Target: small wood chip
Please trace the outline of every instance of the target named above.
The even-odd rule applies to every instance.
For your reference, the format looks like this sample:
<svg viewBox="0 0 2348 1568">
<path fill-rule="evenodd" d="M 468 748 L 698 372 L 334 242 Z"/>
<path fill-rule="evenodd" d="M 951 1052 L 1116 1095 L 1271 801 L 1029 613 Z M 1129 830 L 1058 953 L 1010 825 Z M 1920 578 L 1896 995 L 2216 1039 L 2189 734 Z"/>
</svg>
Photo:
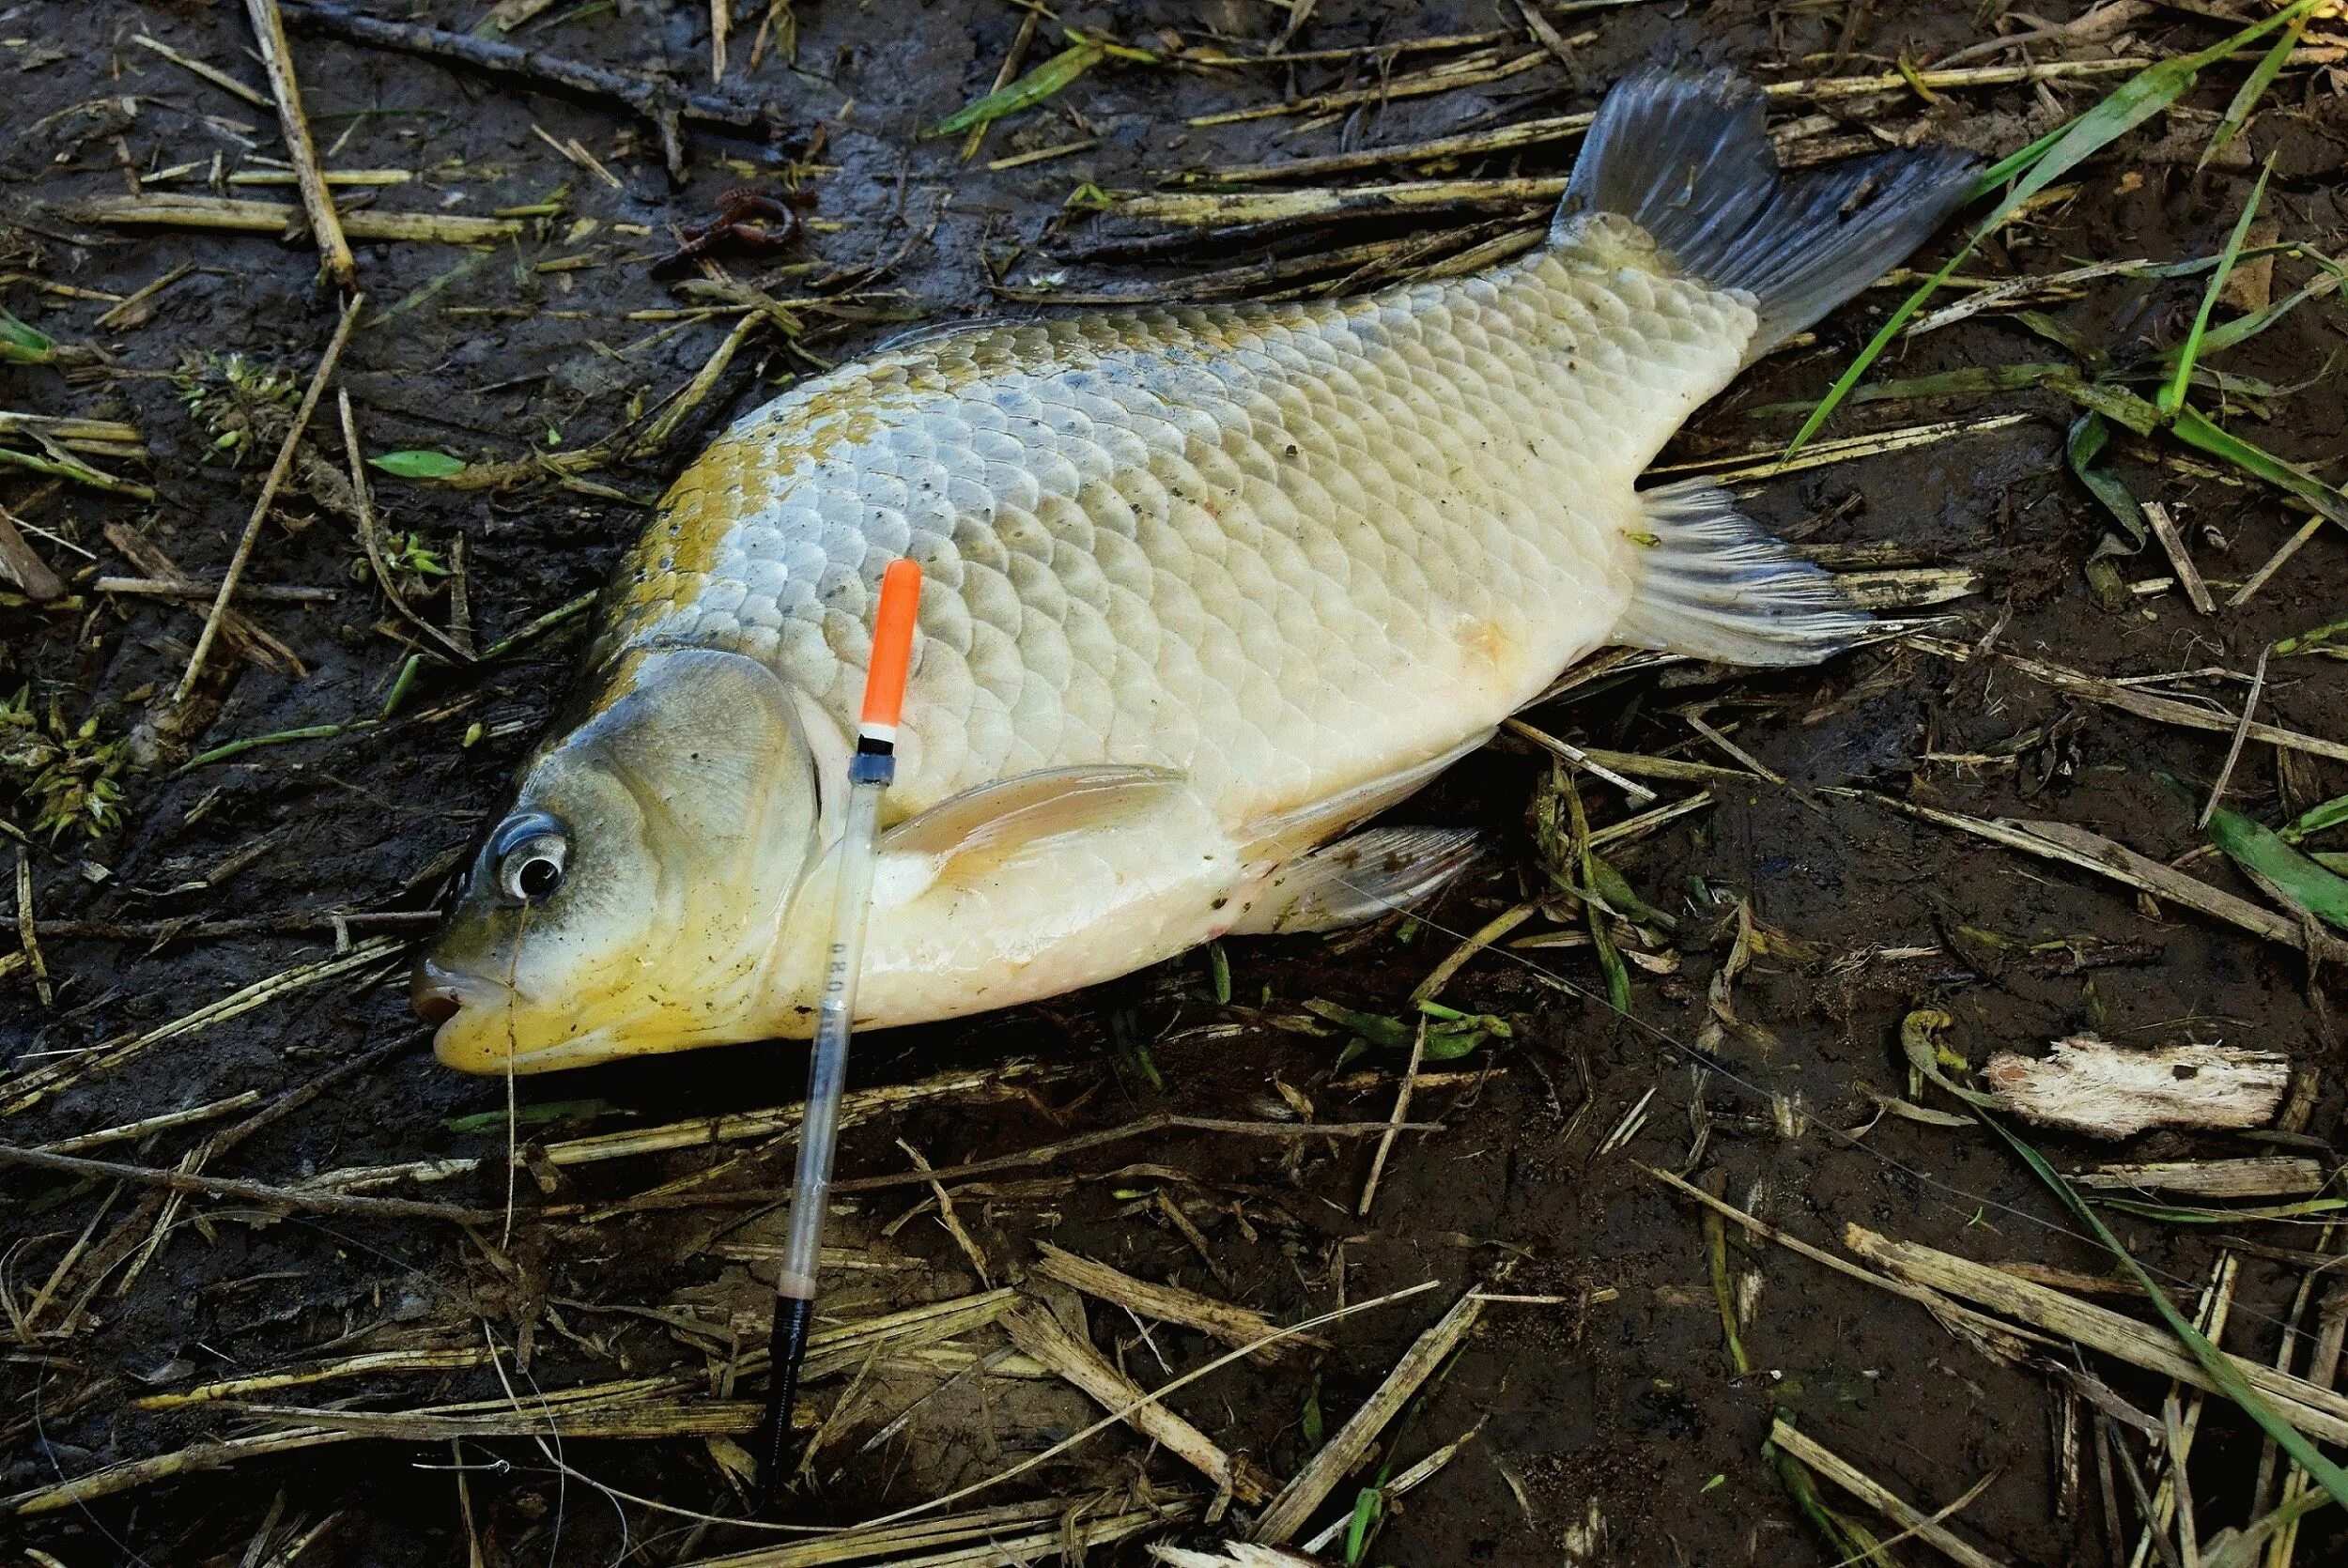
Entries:
<svg viewBox="0 0 2348 1568">
<path fill-rule="evenodd" d="M 2056 1041 L 2048 1057 L 2033 1058 L 2004 1051 L 1991 1056 L 1984 1071 L 1991 1091 L 2004 1107 L 2030 1121 L 2103 1138 L 2121 1139 L 2153 1127 L 2216 1129 L 2260 1127 L 2271 1120 L 2289 1084 L 2290 1065 L 2282 1055 L 2236 1047 L 2195 1044 L 2148 1050 L 2116 1046 L 2092 1036 L 2078 1036 Z"/>
</svg>

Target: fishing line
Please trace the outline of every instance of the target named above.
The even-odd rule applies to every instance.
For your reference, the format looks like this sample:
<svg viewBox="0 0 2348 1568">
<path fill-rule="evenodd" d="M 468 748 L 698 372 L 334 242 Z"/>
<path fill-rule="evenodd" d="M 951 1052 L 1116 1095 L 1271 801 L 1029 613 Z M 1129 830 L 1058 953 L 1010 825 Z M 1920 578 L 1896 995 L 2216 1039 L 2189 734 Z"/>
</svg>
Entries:
<svg viewBox="0 0 2348 1568">
<path fill-rule="evenodd" d="M 1482 950 L 1510 960 L 1583 1001 L 1599 1005 L 1684 1056 L 1690 1064 L 1709 1070 L 1765 1104 L 1775 1106 L 1783 1098 L 1736 1071 L 1717 1054 L 1688 1043 L 1631 1011 L 1615 1007 L 1611 999 L 1511 949 L 1487 944 Z M 2085 1244 L 2098 1253 L 2107 1251 L 2097 1238 L 1948 1181 L 1887 1154 L 1820 1116 L 1811 1120 L 1840 1142 L 1873 1158 L 1886 1168 L 1953 1197 Z M 1390 913 L 1407 915 L 1428 929 L 1465 944 L 1474 940 L 1471 933 L 1457 930 L 1332 872 L 1331 879 Z M 2235 1298 L 2228 1311 L 2277 1327 L 2294 1340 L 2312 1339 L 2313 1333 Z M 2198 1296 L 2209 1288 L 2208 1282 L 2183 1276 L 2139 1259 L 2144 1270 Z"/>
</svg>

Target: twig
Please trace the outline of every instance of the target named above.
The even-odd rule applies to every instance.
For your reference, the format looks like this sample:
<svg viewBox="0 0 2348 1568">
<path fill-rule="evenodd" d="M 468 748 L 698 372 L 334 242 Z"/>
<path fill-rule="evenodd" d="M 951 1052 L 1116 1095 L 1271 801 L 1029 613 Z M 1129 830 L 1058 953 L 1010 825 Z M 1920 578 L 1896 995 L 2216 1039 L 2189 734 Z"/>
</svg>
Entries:
<svg viewBox="0 0 2348 1568">
<path fill-rule="evenodd" d="M 686 173 L 679 120 L 718 124 L 747 131 L 782 131 L 776 110 L 719 95 L 680 91 L 669 84 L 648 76 L 610 70 L 495 41 L 413 23 L 392 22 L 362 14 L 329 0 L 282 0 L 283 12 L 294 25 L 331 34 L 361 44 L 397 50 L 618 101 L 651 120 L 659 134 L 670 177 L 680 181 Z"/>
<path fill-rule="evenodd" d="M 326 272 L 344 289 L 356 288 L 356 260 L 345 237 L 334 203 L 320 172 L 315 144 L 303 107 L 277 0 L 245 0 L 263 66 L 270 83 L 287 151 Z"/>
<path fill-rule="evenodd" d="M 2170 561 L 2179 584 L 2198 612 L 2205 616 L 2214 614 L 2217 607 L 2166 505 L 2158 501 L 2140 502 L 2141 514 Z"/>
<path fill-rule="evenodd" d="M 1537 909 L 1537 905 L 1527 903 L 1515 906 L 1496 916 L 1467 937 L 1413 989 L 1408 1001 L 1413 1007 L 1433 1000 L 1466 963 L 1527 920 Z"/>
<path fill-rule="evenodd" d="M 1379 1297 L 1336 1308 L 1285 1329 L 1274 1330 L 1255 1344 L 1231 1350 L 1145 1394 L 1135 1405 L 1157 1402 L 1180 1389 L 1269 1346 L 1364 1312 L 1409 1299 L 1438 1287 L 1439 1281 L 1429 1280 Z M 859 1530 L 892 1524 L 954 1503 L 1051 1461 L 1132 1414 L 1131 1407 L 1115 1411 L 1065 1438 L 999 1472 L 935 1499 L 863 1523 Z M 1445 1321 L 1468 1306 L 1472 1297 L 1454 1309 Z"/>
<path fill-rule="evenodd" d="M 2262 649 L 2249 688 L 2222 765 L 2212 787 L 2209 797 L 2197 820 L 2197 826 L 2205 829 L 2222 801 L 2240 756 L 2251 724 L 2256 705 L 2263 691 L 2272 647 L 2271 643 Z"/>
<path fill-rule="evenodd" d="M 54 1006 L 54 995 L 44 956 L 39 945 L 34 905 L 34 893 L 28 852 L 22 844 L 15 848 L 14 858 L 17 928 L 21 949 L 31 967 L 40 1005 L 45 1008 Z"/>
<path fill-rule="evenodd" d="M 935 1169 L 918 1148 L 902 1137 L 897 1142 L 927 1181 L 938 1207 L 940 1222 L 971 1264 L 982 1287 L 991 1287 L 994 1284 L 991 1268 L 983 1252 L 960 1221 L 950 1196 L 942 1182 L 936 1179 Z"/>
<path fill-rule="evenodd" d="M 1247 1346 L 1275 1327 L 1264 1314 L 1193 1291 L 1136 1279 L 1111 1267 L 1063 1250 L 1048 1241 L 1040 1241 L 1035 1272 L 1141 1315 L 1191 1328 L 1231 1345 Z M 1326 1348 L 1326 1342 L 1300 1335 L 1294 1345 Z M 1284 1345 L 1277 1351 L 1264 1353 L 1262 1359 L 1269 1360 L 1290 1348 Z"/>
<path fill-rule="evenodd" d="M 1292 1538 L 1341 1481 L 1356 1467 L 1388 1423 L 1475 1326 L 1484 1304 L 1472 1293 L 1461 1298 L 1443 1317 L 1419 1336 L 1380 1387 L 1266 1507 L 1247 1537 L 1258 1545 L 1279 1545 Z"/>
<path fill-rule="evenodd" d="M 2320 512 L 2309 517 L 2227 601 L 2228 607 L 2241 607 L 2310 539 L 2322 529 L 2327 519 Z"/>
<path fill-rule="evenodd" d="M 100 576 L 89 585 L 95 592 L 138 597 L 210 599 L 218 593 L 218 584 L 167 577 Z M 249 601 L 306 604 L 331 601 L 340 596 L 340 590 L 301 585 L 255 584 L 244 587 L 241 593 Z"/>
<path fill-rule="evenodd" d="M 142 33 L 133 36 L 131 41 L 258 108 L 269 109 L 272 103 L 267 95 L 204 62 L 185 55 L 158 40 Z"/>
<path fill-rule="evenodd" d="M 291 1210 L 397 1218 L 433 1219 L 465 1225 L 495 1222 L 502 1212 L 406 1199 L 368 1197 L 301 1191 L 238 1179 L 200 1176 L 184 1173 L 52 1153 L 37 1149 L 0 1145 L 0 1164 L 21 1165 L 74 1175 L 110 1178 L 182 1192 L 224 1197 Z"/>
<path fill-rule="evenodd" d="M 1502 722 L 1503 729 L 1547 749 L 1572 764 L 1585 769 L 1624 792 L 1633 806 L 1645 805 L 1659 798 L 1657 792 L 1635 782 L 1609 765 L 1597 760 L 1591 752 L 1546 733 L 1512 716 Z"/>
<path fill-rule="evenodd" d="M 111 1143 L 139 1139 L 157 1132 L 212 1119 L 256 1104 L 261 1097 L 258 1090 L 250 1090 L 205 1104 L 147 1117 L 128 1123 L 82 1133 L 41 1145 L 42 1152 L 72 1154 Z"/>
<path fill-rule="evenodd" d="M 271 999 L 372 964 L 395 952 L 401 945 L 394 940 L 380 938 L 355 945 L 347 953 L 304 963 L 256 981 L 166 1023 L 105 1040 L 86 1050 L 0 1082 L 0 1115 L 17 1115 L 93 1072 L 108 1069 L 154 1045 L 236 1017 Z"/>
<path fill-rule="evenodd" d="M 1893 1240 L 1857 1225 L 1846 1224 L 1845 1241 L 1850 1250 L 1908 1280 L 1971 1300 L 2139 1367 L 2207 1391 L 2220 1391 L 2206 1371 L 2169 1332 L 2052 1289 L 1921 1244 Z M 2327 1444 L 2348 1442 L 2348 1395 L 2225 1352 L 2243 1379 L 2270 1400 L 2287 1422 Z"/>
<path fill-rule="evenodd" d="M 410 607 L 395 585 L 381 552 L 378 524 L 348 391 L 337 388 L 338 411 L 358 515 L 358 530 L 364 553 L 378 586 L 394 612 L 463 665 L 474 662 L 472 653 Z"/>
<path fill-rule="evenodd" d="M 2103 837 L 2068 823 L 2031 820 L 1986 821 L 1876 793 L 1836 789 L 1823 792 L 1866 801 L 1910 817 L 1952 828 L 2032 854 L 2070 864 L 2234 925 L 2269 940 L 2303 949 L 2327 961 L 2348 961 L 2348 944 L 2189 876 Z"/>
<path fill-rule="evenodd" d="M 1083 1391 L 1107 1410 L 1123 1411 L 1135 1429 L 1169 1451 L 1244 1503 L 1255 1506 L 1272 1494 L 1274 1480 L 1244 1458 L 1228 1453 L 1193 1424 L 1157 1400 L 1104 1359 L 1089 1341 L 1082 1340 L 1036 1303 L 1027 1302 L 1004 1314 L 998 1323 L 1018 1348 Z"/>
<path fill-rule="evenodd" d="M 352 331 L 365 297 L 355 293 L 348 300 L 287 432 L 224 576 L 218 593 L 174 696 L 174 704 L 183 703 L 194 687 L 275 498 L 287 474 L 321 394 Z"/>
<path fill-rule="evenodd" d="M 94 198 L 62 205 L 57 210 L 77 222 L 129 226 L 180 226 L 282 236 L 302 210 L 292 204 L 155 192 L 138 195 Z M 480 218 L 450 214 L 360 209 L 339 215 L 344 236 L 360 240 L 428 241 L 462 245 L 492 244 L 517 237 L 523 228 L 520 220 Z"/>
<path fill-rule="evenodd" d="M 1781 1417 L 1774 1419 L 1769 1440 L 1777 1448 L 1855 1496 L 1903 1527 L 1906 1532 L 1930 1545 L 1964 1568 L 2003 1568 L 2002 1564 L 1956 1537 L 1938 1522 L 1948 1511 L 1935 1516 L 1923 1513 L 1842 1458 L 1822 1447 Z M 1975 1496 L 1996 1475 L 1994 1471 L 1953 1508 Z"/>
<path fill-rule="evenodd" d="M 1394 1108 L 1387 1129 L 1379 1140 L 1356 1210 L 1357 1217 L 1367 1217 L 1371 1210 L 1386 1161 L 1407 1115 L 1418 1070 L 1423 1060 L 1429 1020 L 1422 1011 L 1413 1038 L 1411 1051 L 1398 1090 Z"/>
</svg>

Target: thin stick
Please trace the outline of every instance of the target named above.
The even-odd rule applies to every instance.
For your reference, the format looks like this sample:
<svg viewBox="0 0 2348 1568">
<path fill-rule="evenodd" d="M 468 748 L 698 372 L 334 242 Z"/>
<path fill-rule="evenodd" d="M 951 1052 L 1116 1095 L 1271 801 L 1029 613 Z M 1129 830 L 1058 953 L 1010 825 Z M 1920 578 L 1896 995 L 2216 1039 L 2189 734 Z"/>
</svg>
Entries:
<svg viewBox="0 0 2348 1568">
<path fill-rule="evenodd" d="M 34 894 L 28 853 L 23 845 L 15 848 L 15 882 L 18 932 L 21 948 L 32 969 L 40 1004 L 44 1008 L 54 1006 L 54 995 L 44 957 L 39 945 L 34 905 Z"/>
<path fill-rule="evenodd" d="M 175 704 L 185 701 L 198 679 L 269 513 L 286 476 L 321 394 L 352 331 L 364 300 L 363 294 L 353 293 L 348 300 L 277 455 L 228 566 L 174 698 Z"/>
<path fill-rule="evenodd" d="M 133 36 L 131 41 L 258 108 L 268 109 L 272 105 L 268 96 L 205 62 L 185 55 L 167 45 L 143 33 Z"/>
<path fill-rule="evenodd" d="M 1413 1007 L 1431 1000 L 1441 993 L 1451 978 L 1478 954 L 1516 929 L 1537 912 L 1537 905 L 1526 903 L 1517 905 L 1496 916 L 1469 936 L 1413 989 L 1408 1001 Z"/>
<path fill-rule="evenodd" d="M 2223 799 L 2251 726 L 2255 708 L 2263 690 L 2272 648 L 2271 643 L 2262 649 L 2249 689 L 2224 761 L 2206 802 L 2197 820 L 2197 827 L 2205 828 Z"/>
<path fill-rule="evenodd" d="M 180 1171 L 157 1169 L 52 1153 L 37 1149 L 0 1145 L 0 1165 L 20 1165 L 73 1175 L 105 1177 L 178 1191 L 224 1197 L 289 1210 L 438 1220 L 461 1224 L 481 1224 L 497 1221 L 502 1212 L 420 1201 L 306 1191 L 243 1180 L 193 1176 Z"/>
<path fill-rule="evenodd" d="M 1259 1545 L 1279 1545 L 1291 1539 L 1340 1482 L 1358 1465 L 1381 1433 L 1475 1324 L 1484 1304 L 1473 1292 L 1463 1297 L 1416 1340 L 1379 1388 L 1267 1506 L 1247 1537 Z"/>
<path fill-rule="evenodd" d="M 1244 1459 L 1227 1453 L 1192 1423 L 1161 1402 L 1146 1398 L 1146 1391 L 1104 1359 L 1089 1340 L 1082 1339 L 1032 1301 L 1012 1309 L 997 1321 L 1017 1347 L 1109 1410 L 1128 1410 L 1134 1429 L 1169 1451 L 1242 1501 L 1254 1506 L 1272 1495 L 1273 1479 Z"/>
<path fill-rule="evenodd" d="M 1284 1340 L 1292 1338 L 1365 1311 L 1399 1301 L 1438 1287 L 1440 1281 L 1429 1280 L 1418 1284 L 1327 1312 L 1284 1329 L 1275 1330 L 1252 1345 L 1233 1349 L 1149 1392 L 1138 1404 L 1158 1402 L 1182 1387 Z M 1133 1407 L 1114 1411 L 1074 1434 L 1003 1470 L 934 1499 L 861 1523 L 857 1529 L 869 1529 L 893 1523 L 954 1503 L 1044 1464 L 1132 1415 Z"/>
<path fill-rule="evenodd" d="M 2324 525 L 2326 519 L 2320 512 L 2309 517 L 2294 535 L 2278 549 L 2227 602 L 2228 607 L 2239 607 L 2248 601 Z"/>
<path fill-rule="evenodd" d="M 337 388 L 338 411 L 358 515 L 358 530 L 363 548 L 380 590 L 394 612 L 462 664 L 474 663 L 473 655 L 444 632 L 412 609 L 397 589 L 381 552 L 378 520 L 375 510 L 348 390 Z"/>
<path fill-rule="evenodd" d="M 722 84 L 727 65 L 728 42 L 731 21 L 731 0 L 709 0 L 711 33 L 711 79 L 714 86 Z"/>
<path fill-rule="evenodd" d="M 1962 1541 L 1925 1514 L 1842 1458 L 1819 1445 L 1782 1418 L 1774 1420 L 1769 1437 L 1771 1444 L 1864 1501 L 1965 1568 L 2003 1568 L 2002 1564 Z"/>
<path fill-rule="evenodd" d="M 2140 512 L 2170 561 L 2180 585 L 2198 612 L 2205 616 L 2214 614 L 2217 607 L 2208 589 L 2191 557 L 2167 507 L 2159 501 L 2140 502 Z"/>
<path fill-rule="evenodd" d="M 283 0 L 284 13 L 295 26 L 326 32 L 363 45 L 390 48 L 621 102 L 652 121 L 661 140 L 671 177 L 681 180 L 686 173 L 679 119 L 720 124 L 749 131 L 787 130 L 774 109 L 720 95 L 682 92 L 651 77 L 593 67 L 529 49 L 418 24 L 388 21 L 361 13 L 329 0 Z"/>
<path fill-rule="evenodd" d="M 342 228 L 333 200 L 321 174 L 314 141 L 303 107 L 277 0 L 246 0 L 261 59 L 271 88 L 287 151 L 326 272 L 344 289 L 356 287 L 356 261 Z"/>
<path fill-rule="evenodd" d="M 1428 1017 L 1422 1013 L 1414 1035 L 1411 1051 L 1398 1091 L 1394 1109 L 1387 1128 L 1377 1145 L 1371 1166 L 1357 1207 L 1357 1217 L 1367 1217 L 1370 1212 L 1388 1157 L 1406 1117 L 1418 1069 L 1422 1063 L 1428 1027 Z"/>
</svg>

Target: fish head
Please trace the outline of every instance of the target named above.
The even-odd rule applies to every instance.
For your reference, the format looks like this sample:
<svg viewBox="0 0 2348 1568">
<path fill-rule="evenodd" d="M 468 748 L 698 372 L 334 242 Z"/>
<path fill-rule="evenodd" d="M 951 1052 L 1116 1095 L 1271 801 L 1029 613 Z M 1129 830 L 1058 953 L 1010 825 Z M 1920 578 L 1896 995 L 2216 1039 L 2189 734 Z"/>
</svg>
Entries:
<svg viewBox="0 0 2348 1568">
<path fill-rule="evenodd" d="M 542 749 L 524 771 L 513 807 L 485 839 L 448 920 L 416 971 L 412 992 L 417 1011 L 438 1025 L 435 1053 L 443 1065 L 476 1073 L 531 1072 L 761 1036 L 762 970 L 815 847 L 819 817 L 818 770 L 790 689 L 765 665 L 742 654 L 690 647 L 631 653 L 587 719 Z"/>
</svg>

